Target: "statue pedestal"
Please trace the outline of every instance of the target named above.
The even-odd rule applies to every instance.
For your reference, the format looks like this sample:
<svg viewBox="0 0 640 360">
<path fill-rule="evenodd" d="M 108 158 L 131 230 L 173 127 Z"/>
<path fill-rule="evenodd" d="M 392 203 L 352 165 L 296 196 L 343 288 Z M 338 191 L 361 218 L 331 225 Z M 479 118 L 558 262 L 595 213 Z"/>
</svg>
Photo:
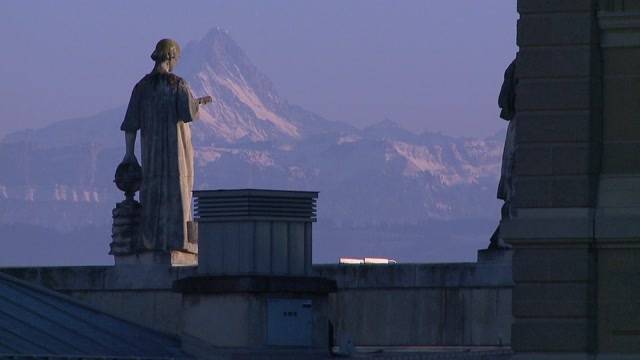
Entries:
<svg viewBox="0 0 640 360">
<path fill-rule="evenodd" d="M 113 255 L 116 259 L 120 256 L 134 253 L 140 237 L 141 209 L 141 203 L 132 199 L 127 199 L 115 205 L 117 206 L 112 211 L 113 222 L 112 229 L 112 241 L 110 245 L 110 250 L 109 254 Z"/>
<path fill-rule="evenodd" d="M 197 227 L 197 223 L 191 222 L 188 223 L 188 236 L 189 240 L 186 251 L 178 251 L 176 250 L 168 252 L 160 251 L 142 250 L 141 239 L 141 204 L 131 196 L 125 200 L 117 204 L 113 211 L 112 240 L 109 253 L 114 256 L 115 265 L 155 265 L 182 266 L 194 266 L 198 264 Z"/>
<path fill-rule="evenodd" d="M 146 251 L 138 253 L 130 254 L 114 255 L 115 265 L 152 265 L 165 264 L 168 266 L 193 266 L 197 265 L 198 259 L 198 255 L 194 253 L 175 251 L 171 251 L 170 253 L 157 251 Z"/>
</svg>

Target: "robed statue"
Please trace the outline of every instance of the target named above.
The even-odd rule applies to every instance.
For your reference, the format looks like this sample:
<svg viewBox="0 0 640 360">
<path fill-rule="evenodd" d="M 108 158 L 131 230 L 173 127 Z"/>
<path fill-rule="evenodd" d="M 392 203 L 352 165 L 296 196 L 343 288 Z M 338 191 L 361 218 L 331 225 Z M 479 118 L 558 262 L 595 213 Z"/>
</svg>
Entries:
<svg viewBox="0 0 640 360">
<path fill-rule="evenodd" d="M 142 78 L 134 87 L 121 129 L 125 132 L 126 146 L 126 153 L 121 165 L 138 163 L 134 153 L 137 132 L 140 131 L 142 173 L 140 185 L 140 230 L 137 237 L 131 245 L 130 252 L 137 253 L 147 251 L 165 252 L 176 251 L 189 251 L 195 247 L 188 240 L 188 226 L 192 220 L 191 207 L 194 172 L 193 149 L 191 139 L 190 123 L 197 117 L 199 105 L 211 102 L 211 97 L 194 98 L 186 81 L 172 73 L 180 57 L 180 47 L 174 40 L 164 39 L 158 42 L 150 58 L 156 63 L 153 70 Z"/>
<path fill-rule="evenodd" d="M 500 117 L 508 122 L 507 132 L 503 152 L 501 168 L 501 174 L 496 197 L 504 201 L 501 211 L 501 216 L 502 220 L 511 219 L 515 214 L 515 209 L 513 206 L 513 201 L 515 193 L 515 188 L 513 178 L 513 170 L 515 161 L 516 141 L 516 89 L 518 80 L 516 76 L 516 70 L 517 56 L 505 70 L 504 79 L 498 99 L 498 104 L 501 110 Z M 496 249 L 508 247 L 501 238 L 500 233 L 500 226 L 498 226 L 491 238 L 489 249 Z"/>
</svg>

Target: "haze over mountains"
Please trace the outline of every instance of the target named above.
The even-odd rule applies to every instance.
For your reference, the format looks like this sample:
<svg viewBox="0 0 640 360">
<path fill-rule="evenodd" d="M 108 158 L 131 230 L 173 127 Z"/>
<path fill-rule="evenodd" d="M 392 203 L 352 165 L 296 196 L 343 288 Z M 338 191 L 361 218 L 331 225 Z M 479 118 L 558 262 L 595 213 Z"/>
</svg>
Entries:
<svg viewBox="0 0 640 360">
<path fill-rule="evenodd" d="M 320 191 L 319 220 L 315 227 L 314 258 L 315 262 L 334 262 L 340 256 L 384 256 L 406 261 L 436 261 L 471 260 L 477 248 L 485 247 L 499 214 L 499 204 L 495 196 L 504 136 L 500 134 L 487 138 L 458 138 L 432 133 L 417 134 L 404 130 L 389 119 L 364 129 L 357 129 L 345 123 L 327 120 L 280 97 L 271 82 L 250 60 L 224 30 L 213 29 L 205 37 L 186 46 L 176 73 L 188 80 L 196 96 L 212 95 L 214 103 L 201 109 L 200 120 L 192 124 L 196 161 L 196 189 L 239 188 L 248 187 Z M 123 198 L 112 183 L 114 170 L 124 154 L 124 140 L 119 128 L 126 104 L 119 108 L 103 112 L 91 117 L 61 121 L 42 129 L 21 131 L 7 135 L 0 144 L 0 231 L 19 245 L 15 254 L 0 254 L 0 264 L 38 264 L 107 263 L 112 207 Z"/>
</svg>

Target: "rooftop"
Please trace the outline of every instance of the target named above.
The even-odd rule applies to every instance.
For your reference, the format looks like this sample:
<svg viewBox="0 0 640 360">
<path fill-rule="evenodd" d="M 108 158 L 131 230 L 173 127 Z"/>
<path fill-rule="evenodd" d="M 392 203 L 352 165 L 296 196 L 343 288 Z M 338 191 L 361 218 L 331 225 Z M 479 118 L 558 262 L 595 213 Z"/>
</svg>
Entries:
<svg viewBox="0 0 640 360">
<path fill-rule="evenodd" d="M 179 340 L 103 313 L 61 294 L 17 279 L 0 272 L 0 357 L 65 357 L 100 358 L 123 359 L 127 358 L 146 359 L 165 359 L 188 358 L 180 349 Z"/>
</svg>

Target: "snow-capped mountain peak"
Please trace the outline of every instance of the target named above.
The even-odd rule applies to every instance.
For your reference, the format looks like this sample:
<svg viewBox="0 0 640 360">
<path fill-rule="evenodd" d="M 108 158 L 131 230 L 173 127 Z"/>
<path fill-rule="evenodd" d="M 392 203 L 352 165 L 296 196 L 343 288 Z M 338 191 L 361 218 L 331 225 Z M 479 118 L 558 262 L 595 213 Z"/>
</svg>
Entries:
<svg viewBox="0 0 640 360">
<path fill-rule="evenodd" d="M 279 96 L 270 80 L 258 70 L 227 32 L 219 28 L 214 28 L 199 41 L 191 42 L 185 47 L 182 57 L 184 62 L 178 69 L 190 84 L 195 96 L 211 95 L 214 99 L 213 103 L 201 109 L 201 123 L 194 123 L 194 139 L 201 142 L 205 137 L 210 141 L 212 136 L 219 141 L 230 143 L 243 140 L 255 142 L 298 139 L 304 136 L 303 124 L 292 118 L 290 106 Z"/>
</svg>

